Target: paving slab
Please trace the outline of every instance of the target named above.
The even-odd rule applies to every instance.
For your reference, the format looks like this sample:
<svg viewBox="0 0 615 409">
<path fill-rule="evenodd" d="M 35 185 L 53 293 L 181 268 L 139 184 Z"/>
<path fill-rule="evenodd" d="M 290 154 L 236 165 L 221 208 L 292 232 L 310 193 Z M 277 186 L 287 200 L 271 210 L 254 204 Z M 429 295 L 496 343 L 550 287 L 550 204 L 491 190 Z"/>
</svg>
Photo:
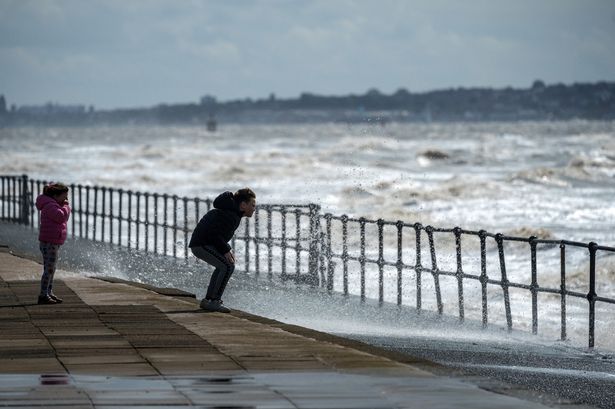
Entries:
<svg viewBox="0 0 615 409">
<path fill-rule="evenodd" d="M 61 373 L 65 372 L 65 369 L 61 362 L 55 357 L 32 357 L 28 358 L 0 359 L 0 373 L 39 373 L 43 374 L 50 373 Z"/>
<path fill-rule="evenodd" d="M 194 298 L 170 290 L 157 292 L 154 287 L 135 286 L 127 282 L 110 280 L 106 281 L 59 272 L 54 287 L 65 302 L 59 305 L 34 305 L 39 283 L 31 277 L 41 267 L 31 261 L 0 252 L 0 329 L 7 328 L 0 335 L 0 407 L 107 408 L 185 408 L 189 407 L 280 408 L 519 408 L 536 409 L 546 407 L 539 403 L 491 392 L 451 377 L 436 376 L 413 364 L 414 358 L 397 359 L 374 347 L 236 311 L 230 314 L 203 313 Z"/>
</svg>

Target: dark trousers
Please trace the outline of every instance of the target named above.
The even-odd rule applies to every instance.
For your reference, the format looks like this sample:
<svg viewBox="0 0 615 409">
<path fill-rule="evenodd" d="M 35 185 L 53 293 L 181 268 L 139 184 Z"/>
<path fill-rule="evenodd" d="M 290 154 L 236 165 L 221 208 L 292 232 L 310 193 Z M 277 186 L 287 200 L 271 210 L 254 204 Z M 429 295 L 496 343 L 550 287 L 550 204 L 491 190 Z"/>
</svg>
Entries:
<svg viewBox="0 0 615 409">
<path fill-rule="evenodd" d="M 228 262 L 225 257 L 212 246 L 200 246 L 198 247 L 191 247 L 192 253 L 198 258 L 213 266 L 215 269 L 213 273 L 207 290 L 206 299 L 213 300 L 220 300 L 227 284 L 234 270 L 234 264 Z"/>
</svg>

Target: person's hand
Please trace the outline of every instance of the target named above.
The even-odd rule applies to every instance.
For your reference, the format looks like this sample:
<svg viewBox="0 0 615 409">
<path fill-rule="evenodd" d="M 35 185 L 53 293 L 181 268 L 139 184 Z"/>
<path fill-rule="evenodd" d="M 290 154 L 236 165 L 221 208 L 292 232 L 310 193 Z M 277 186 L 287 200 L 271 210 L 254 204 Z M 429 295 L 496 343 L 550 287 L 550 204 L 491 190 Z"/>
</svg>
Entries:
<svg viewBox="0 0 615 409">
<path fill-rule="evenodd" d="M 235 263 L 235 259 L 234 255 L 232 251 L 230 251 L 225 254 L 224 255 L 226 259 L 229 263 L 234 265 Z"/>
</svg>

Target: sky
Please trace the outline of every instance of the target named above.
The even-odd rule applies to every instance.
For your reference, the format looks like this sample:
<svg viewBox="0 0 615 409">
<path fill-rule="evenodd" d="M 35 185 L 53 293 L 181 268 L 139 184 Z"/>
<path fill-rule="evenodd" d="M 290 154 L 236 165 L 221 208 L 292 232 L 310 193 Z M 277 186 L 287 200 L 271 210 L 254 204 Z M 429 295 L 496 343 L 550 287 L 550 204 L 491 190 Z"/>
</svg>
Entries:
<svg viewBox="0 0 615 409">
<path fill-rule="evenodd" d="M 48 102 L 92 105 L 99 109 L 155 106 L 160 103 L 198 102 L 202 95 L 213 95 L 220 101 L 267 98 L 272 93 L 279 98 L 296 98 L 303 92 L 325 95 L 362 94 L 373 87 L 387 94 L 402 88 L 415 92 L 454 87 L 529 87 L 536 78 L 551 83 L 615 81 L 615 0 L 607 0 L 193 0 L 0 0 L 0 90 L 9 105 L 36 105 Z"/>
</svg>

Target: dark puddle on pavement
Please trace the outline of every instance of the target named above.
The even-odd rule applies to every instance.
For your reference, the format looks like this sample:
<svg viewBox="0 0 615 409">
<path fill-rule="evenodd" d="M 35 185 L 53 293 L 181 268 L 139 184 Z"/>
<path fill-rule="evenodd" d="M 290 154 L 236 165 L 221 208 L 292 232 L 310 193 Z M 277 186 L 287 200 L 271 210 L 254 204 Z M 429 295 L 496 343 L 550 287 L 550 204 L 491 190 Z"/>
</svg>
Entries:
<svg viewBox="0 0 615 409">
<path fill-rule="evenodd" d="M 41 374 L 40 377 L 40 385 L 67 385 L 71 384 L 71 379 L 69 375 L 63 374 Z"/>
</svg>

